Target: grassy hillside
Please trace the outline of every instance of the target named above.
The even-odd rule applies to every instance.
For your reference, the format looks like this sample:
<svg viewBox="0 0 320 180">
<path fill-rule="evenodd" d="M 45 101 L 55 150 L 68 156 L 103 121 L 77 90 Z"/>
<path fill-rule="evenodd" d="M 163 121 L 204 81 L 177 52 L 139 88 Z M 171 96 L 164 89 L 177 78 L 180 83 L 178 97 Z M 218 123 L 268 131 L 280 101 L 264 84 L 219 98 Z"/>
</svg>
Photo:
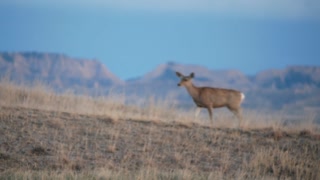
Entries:
<svg viewBox="0 0 320 180">
<path fill-rule="evenodd" d="M 320 175 L 320 127 L 312 123 L 312 117 L 307 117 L 294 124 L 282 122 L 286 114 L 266 114 L 244 110 L 244 120 L 241 129 L 235 129 L 236 120 L 229 112 L 222 110 L 216 110 L 214 123 L 209 122 L 205 110 L 199 119 L 193 119 L 193 110 L 182 110 L 172 99 L 158 100 L 151 97 L 144 99 L 137 99 L 120 94 L 113 94 L 103 97 L 78 96 L 71 93 L 57 94 L 41 85 L 35 85 L 31 87 L 19 86 L 2 80 L 0 87 L 0 179 L 46 179 L 50 178 L 57 179 L 221 179 L 225 178 L 250 179 L 318 179 Z M 127 104 L 128 99 L 136 103 Z"/>
</svg>

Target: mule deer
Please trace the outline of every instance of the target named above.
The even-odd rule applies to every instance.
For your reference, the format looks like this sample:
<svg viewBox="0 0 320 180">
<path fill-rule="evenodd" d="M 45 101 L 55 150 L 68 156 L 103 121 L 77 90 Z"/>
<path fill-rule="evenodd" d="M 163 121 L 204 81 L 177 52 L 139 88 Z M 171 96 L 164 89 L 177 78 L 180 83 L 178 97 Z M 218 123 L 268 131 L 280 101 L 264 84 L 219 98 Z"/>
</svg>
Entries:
<svg viewBox="0 0 320 180">
<path fill-rule="evenodd" d="M 190 95 L 197 106 L 197 111 L 196 109 L 195 117 L 197 117 L 200 112 L 201 108 L 206 108 L 208 111 L 211 121 L 213 121 L 212 112 L 212 108 L 226 107 L 237 117 L 239 121 L 239 126 L 242 119 L 242 117 L 241 104 L 245 97 L 243 93 L 242 92 L 230 89 L 226 89 L 209 87 L 196 87 L 192 82 L 193 77 L 194 79 L 194 73 L 192 72 L 189 76 L 185 76 L 180 73 L 181 72 L 176 72 L 176 75 L 181 79 L 179 84 L 178 82 L 178 86 L 184 86 L 187 90 L 189 94 Z"/>
</svg>

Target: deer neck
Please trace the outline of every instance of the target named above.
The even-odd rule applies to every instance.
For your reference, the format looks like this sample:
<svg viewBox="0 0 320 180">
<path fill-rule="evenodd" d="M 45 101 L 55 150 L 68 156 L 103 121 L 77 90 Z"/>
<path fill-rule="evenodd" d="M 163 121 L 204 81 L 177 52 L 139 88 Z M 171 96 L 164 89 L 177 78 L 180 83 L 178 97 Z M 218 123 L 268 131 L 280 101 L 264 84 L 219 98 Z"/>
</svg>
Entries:
<svg viewBox="0 0 320 180">
<path fill-rule="evenodd" d="M 199 95 L 199 88 L 194 85 L 192 84 L 194 83 L 189 84 L 191 85 L 185 86 L 188 92 L 192 97 L 193 99 L 197 99 Z"/>
</svg>

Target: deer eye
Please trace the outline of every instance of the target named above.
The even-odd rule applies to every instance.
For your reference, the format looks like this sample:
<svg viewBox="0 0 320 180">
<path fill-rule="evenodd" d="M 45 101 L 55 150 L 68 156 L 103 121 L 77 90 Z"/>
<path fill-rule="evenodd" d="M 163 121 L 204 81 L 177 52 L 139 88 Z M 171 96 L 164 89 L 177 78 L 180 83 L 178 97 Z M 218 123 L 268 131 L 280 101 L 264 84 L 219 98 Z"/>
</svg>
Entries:
<svg viewBox="0 0 320 180">
<path fill-rule="evenodd" d="M 186 78 L 184 78 L 183 81 L 188 81 L 188 79 Z"/>
</svg>

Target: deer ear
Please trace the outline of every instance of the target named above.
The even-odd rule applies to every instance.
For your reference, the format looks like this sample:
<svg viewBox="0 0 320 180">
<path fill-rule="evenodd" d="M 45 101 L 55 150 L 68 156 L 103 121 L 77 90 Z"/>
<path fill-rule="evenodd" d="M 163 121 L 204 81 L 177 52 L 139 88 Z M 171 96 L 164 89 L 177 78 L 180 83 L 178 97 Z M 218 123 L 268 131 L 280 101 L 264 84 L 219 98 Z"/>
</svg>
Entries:
<svg viewBox="0 0 320 180">
<path fill-rule="evenodd" d="M 176 72 L 176 74 L 178 77 L 182 77 L 183 76 L 180 72 Z"/>
<path fill-rule="evenodd" d="M 195 74 L 192 72 L 190 75 L 191 78 L 194 78 Z"/>
</svg>

